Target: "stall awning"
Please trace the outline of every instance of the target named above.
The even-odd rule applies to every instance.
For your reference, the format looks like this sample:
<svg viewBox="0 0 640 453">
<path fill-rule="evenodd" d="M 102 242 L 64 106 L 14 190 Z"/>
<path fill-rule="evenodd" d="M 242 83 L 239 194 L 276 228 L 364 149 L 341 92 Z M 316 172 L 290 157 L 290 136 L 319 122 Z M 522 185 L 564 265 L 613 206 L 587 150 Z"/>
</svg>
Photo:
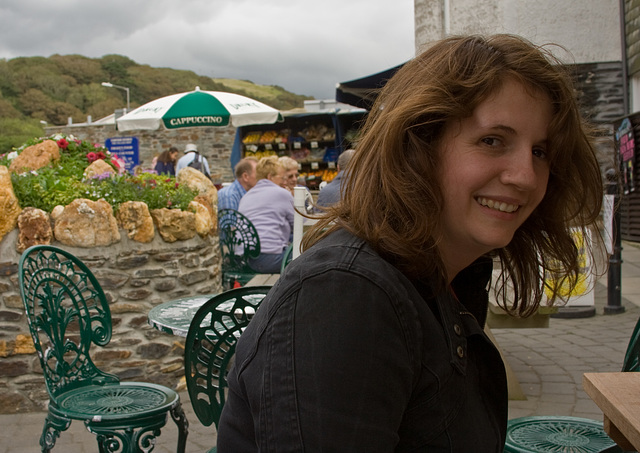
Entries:
<svg viewBox="0 0 640 453">
<path fill-rule="evenodd" d="M 336 101 L 344 103 L 369 110 L 371 109 L 379 91 L 386 83 L 405 63 L 399 65 L 381 72 L 357 79 L 337 84 L 336 91 Z"/>
</svg>

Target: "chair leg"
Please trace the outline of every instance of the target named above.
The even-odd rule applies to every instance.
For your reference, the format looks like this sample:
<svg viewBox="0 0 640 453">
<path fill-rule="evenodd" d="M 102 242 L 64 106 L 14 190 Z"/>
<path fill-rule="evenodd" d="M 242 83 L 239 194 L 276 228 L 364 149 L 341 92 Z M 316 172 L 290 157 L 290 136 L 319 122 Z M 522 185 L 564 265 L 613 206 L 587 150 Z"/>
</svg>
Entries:
<svg viewBox="0 0 640 453">
<path fill-rule="evenodd" d="M 179 401 L 178 402 L 175 407 L 170 410 L 171 416 L 178 428 L 178 438 L 177 453 L 185 453 L 186 446 L 186 442 L 188 434 L 189 423 Z"/>
<path fill-rule="evenodd" d="M 71 423 L 71 420 L 63 417 L 58 416 L 49 412 L 46 417 L 42 433 L 40 440 L 41 450 L 43 453 L 47 453 L 51 451 L 55 445 L 56 441 L 59 437 L 60 433 L 68 429 Z"/>
<path fill-rule="evenodd" d="M 161 433 L 160 429 L 156 427 L 144 427 L 137 430 L 133 428 L 117 429 L 92 429 L 97 435 L 97 440 L 100 453 L 111 453 L 115 452 L 130 453 L 151 452 L 155 447 L 156 439 Z"/>
</svg>

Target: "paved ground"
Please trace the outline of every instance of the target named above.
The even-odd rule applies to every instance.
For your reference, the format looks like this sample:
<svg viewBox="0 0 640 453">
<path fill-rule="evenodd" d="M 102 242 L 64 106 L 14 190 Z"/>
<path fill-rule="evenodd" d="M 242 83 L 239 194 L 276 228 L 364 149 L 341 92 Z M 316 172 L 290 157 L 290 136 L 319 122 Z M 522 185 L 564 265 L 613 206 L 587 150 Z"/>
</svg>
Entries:
<svg viewBox="0 0 640 453">
<path fill-rule="evenodd" d="M 525 398 L 521 400 L 511 400 L 509 404 L 510 418 L 532 415 L 571 415 L 601 420 L 603 415 L 582 389 L 582 374 L 586 372 L 620 371 L 629 338 L 640 312 L 640 248 L 638 244 L 625 242 L 623 246 L 622 285 L 622 305 L 625 309 L 624 313 L 604 315 L 604 310 L 607 300 L 606 276 L 596 284 L 595 298 L 597 311 L 595 316 L 588 318 L 552 318 L 548 328 L 526 329 L 494 329 L 493 333 L 518 380 Z M 0 415 L 0 453 L 39 452 L 38 442 L 44 418 L 44 412 L 15 415 Z M 181 397 L 190 425 L 187 448 L 187 452 L 203 452 L 215 444 L 215 428 L 202 426 L 193 413 L 187 393 L 182 392 Z M 74 422 L 68 431 L 62 434 L 53 451 L 80 453 L 97 451 L 95 437 L 86 431 L 81 423 Z M 164 453 L 176 451 L 177 429 L 170 420 L 159 438 L 154 452 Z"/>
</svg>

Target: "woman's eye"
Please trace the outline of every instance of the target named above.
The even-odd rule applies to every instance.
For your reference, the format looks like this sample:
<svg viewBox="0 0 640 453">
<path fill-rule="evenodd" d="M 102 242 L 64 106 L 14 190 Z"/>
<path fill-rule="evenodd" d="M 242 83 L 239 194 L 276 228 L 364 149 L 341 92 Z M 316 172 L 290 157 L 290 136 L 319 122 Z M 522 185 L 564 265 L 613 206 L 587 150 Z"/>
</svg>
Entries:
<svg viewBox="0 0 640 453">
<path fill-rule="evenodd" d="M 539 148 L 534 148 L 532 151 L 533 155 L 542 159 L 546 159 L 547 155 L 547 153 L 545 149 Z"/>
<path fill-rule="evenodd" d="M 481 140 L 481 141 L 485 144 L 492 147 L 498 146 L 501 142 L 498 138 L 494 137 L 486 137 Z"/>
</svg>

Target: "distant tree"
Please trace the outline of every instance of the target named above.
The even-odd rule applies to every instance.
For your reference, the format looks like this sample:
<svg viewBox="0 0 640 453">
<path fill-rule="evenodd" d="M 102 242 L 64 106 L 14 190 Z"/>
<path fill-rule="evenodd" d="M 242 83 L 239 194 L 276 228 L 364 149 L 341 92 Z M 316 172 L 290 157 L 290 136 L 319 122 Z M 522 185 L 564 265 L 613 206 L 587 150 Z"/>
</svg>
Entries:
<svg viewBox="0 0 640 453">
<path fill-rule="evenodd" d="M 37 120 L 32 119 L 28 120 L 12 118 L 0 118 L 0 155 L 12 151 L 12 149 L 21 146 L 27 141 L 36 137 L 40 137 L 44 135 L 43 125 Z"/>
<path fill-rule="evenodd" d="M 50 57 L 51 61 L 55 63 L 60 72 L 73 78 L 79 84 L 87 84 L 98 81 L 101 82 L 103 77 L 105 82 L 107 75 L 104 70 L 100 61 L 79 55 L 63 55 L 55 54 Z"/>
</svg>

